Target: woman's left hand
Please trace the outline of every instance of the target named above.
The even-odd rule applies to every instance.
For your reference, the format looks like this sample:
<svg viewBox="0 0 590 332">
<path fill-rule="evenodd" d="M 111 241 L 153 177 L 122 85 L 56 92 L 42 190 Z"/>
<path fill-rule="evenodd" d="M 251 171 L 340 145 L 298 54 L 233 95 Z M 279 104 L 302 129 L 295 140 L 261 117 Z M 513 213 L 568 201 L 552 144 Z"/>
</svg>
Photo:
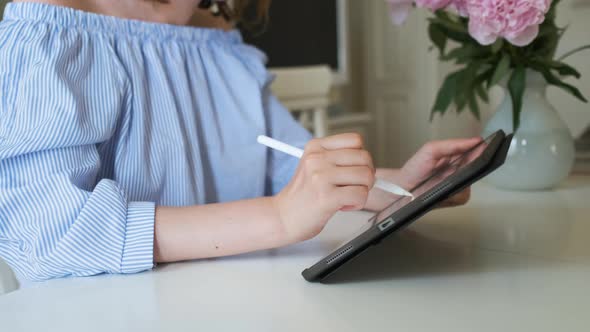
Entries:
<svg viewBox="0 0 590 332">
<path fill-rule="evenodd" d="M 399 175 L 400 180 L 409 188 L 413 188 L 424 180 L 440 167 L 448 163 L 456 157 L 464 153 L 474 147 L 482 141 L 481 137 L 466 139 L 453 139 L 449 140 L 433 141 L 426 144 L 412 157 L 411 157 L 401 169 Z M 452 197 L 438 206 L 445 207 L 463 205 L 469 201 L 470 195 L 470 187 Z"/>
</svg>

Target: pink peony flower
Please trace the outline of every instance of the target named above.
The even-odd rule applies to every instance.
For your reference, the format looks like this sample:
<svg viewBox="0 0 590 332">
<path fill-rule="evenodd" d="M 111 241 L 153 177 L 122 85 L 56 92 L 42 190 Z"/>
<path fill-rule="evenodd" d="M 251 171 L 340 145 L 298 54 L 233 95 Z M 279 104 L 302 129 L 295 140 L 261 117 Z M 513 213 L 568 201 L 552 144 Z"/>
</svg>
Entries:
<svg viewBox="0 0 590 332">
<path fill-rule="evenodd" d="M 532 42 L 539 32 L 539 25 L 545 20 L 545 15 L 550 7 L 551 0 L 465 0 L 467 4 L 466 7 L 469 18 L 469 32 L 477 41 L 483 45 L 488 45 L 494 43 L 498 37 L 503 37 L 511 43 L 517 46 L 525 46 Z"/>
<path fill-rule="evenodd" d="M 464 17 L 468 17 L 467 2 L 469 0 L 453 0 L 449 7 L 456 11 L 459 15 Z"/>
<path fill-rule="evenodd" d="M 404 23 L 407 18 L 413 3 L 413 0 L 386 0 L 389 5 L 390 14 L 392 22 L 396 25 L 400 25 Z"/>
</svg>

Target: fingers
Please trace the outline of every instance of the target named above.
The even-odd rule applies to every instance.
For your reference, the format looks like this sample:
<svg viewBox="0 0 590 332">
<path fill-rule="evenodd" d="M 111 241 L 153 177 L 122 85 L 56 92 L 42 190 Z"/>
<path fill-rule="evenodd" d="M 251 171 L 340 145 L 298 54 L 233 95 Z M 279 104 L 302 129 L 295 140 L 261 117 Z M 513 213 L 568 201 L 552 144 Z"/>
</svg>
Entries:
<svg viewBox="0 0 590 332">
<path fill-rule="evenodd" d="M 470 199 L 471 195 L 471 190 L 472 189 L 468 188 L 450 198 L 449 201 L 455 204 L 456 205 L 463 205 L 468 203 Z"/>
<path fill-rule="evenodd" d="M 369 191 L 367 187 L 363 186 L 347 186 L 345 187 L 341 187 L 336 189 L 334 196 L 333 196 L 335 200 L 334 204 L 340 207 L 340 209 L 347 211 L 358 210 L 362 209 L 365 205 L 367 201 Z"/>
<path fill-rule="evenodd" d="M 438 169 L 449 164 L 451 162 L 452 158 L 449 156 L 445 157 L 444 157 L 437 161 L 435 166 L 434 169 Z"/>
<path fill-rule="evenodd" d="M 362 209 L 366 203 L 369 191 L 375 183 L 375 168 L 370 154 L 363 148 L 364 144 L 361 136 L 357 134 L 342 134 L 313 140 L 306 145 L 302 163 L 307 177 L 319 195 L 318 200 L 334 208 L 348 210 L 355 210 Z"/>
<path fill-rule="evenodd" d="M 321 139 L 314 140 L 307 145 L 306 152 L 302 160 L 306 170 L 311 172 L 317 178 L 324 180 L 333 185 L 343 186 L 348 185 L 364 185 L 369 187 L 373 187 L 375 170 L 371 154 L 362 148 L 362 140 L 359 135 L 353 134 L 343 134 Z"/>
<path fill-rule="evenodd" d="M 428 153 L 435 159 L 446 157 L 463 153 L 478 145 L 482 140 L 481 136 L 468 139 L 454 139 L 438 141 L 433 141 L 428 143 L 422 148 Z"/>
<path fill-rule="evenodd" d="M 364 145 L 363 139 L 359 134 L 353 133 L 349 133 L 345 134 L 341 134 L 312 140 L 306 145 L 305 150 L 306 153 L 310 153 L 328 150 L 351 149 L 362 149 Z"/>
<path fill-rule="evenodd" d="M 373 170 L 365 166 L 351 166 L 349 167 L 338 167 L 330 169 L 325 172 L 320 172 L 318 175 L 327 180 L 331 184 L 335 186 L 364 186 L 370 189 L 374 186 L 375 180 Z"/>
<path fill-rule="evenodd" d="M 374 166 L 372 158 L 369 152 L 365 150 L 359 149 L 341 149 L 343 150 L 325 151 L 326 160 L 335 165 L 340 166 L 366 166 L 374 170 Z"/>
<path fill-rule="evenodd" d="M 439 208 L 452 207 L 464 205 L 468 203 L 470 199 L 471 195 L 471 190 L 472 189 L 468 188 L 446 200 L 442 202 L 438 205 Z"/>
</svg>

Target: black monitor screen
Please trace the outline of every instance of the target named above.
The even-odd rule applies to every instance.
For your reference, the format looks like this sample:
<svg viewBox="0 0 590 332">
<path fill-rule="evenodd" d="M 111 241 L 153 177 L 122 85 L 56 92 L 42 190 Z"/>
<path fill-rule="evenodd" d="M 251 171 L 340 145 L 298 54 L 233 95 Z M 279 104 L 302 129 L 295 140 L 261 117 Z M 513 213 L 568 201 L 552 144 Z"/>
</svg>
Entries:
<svg viewBox="0 0 590 332">
<path fill-rule="evenodd" d="M 261 28 L 248 29 L 243 27 L 241 28 L 245 41 L 261 49 L 269 56 L 269 67 L 288 67 L 314 65 L 329 65 L 333 70 L 338 70 L 338 13 L 337 0 L 279 0 L 272 1 L 268 26 L 260 32 Z"/>
</svg>

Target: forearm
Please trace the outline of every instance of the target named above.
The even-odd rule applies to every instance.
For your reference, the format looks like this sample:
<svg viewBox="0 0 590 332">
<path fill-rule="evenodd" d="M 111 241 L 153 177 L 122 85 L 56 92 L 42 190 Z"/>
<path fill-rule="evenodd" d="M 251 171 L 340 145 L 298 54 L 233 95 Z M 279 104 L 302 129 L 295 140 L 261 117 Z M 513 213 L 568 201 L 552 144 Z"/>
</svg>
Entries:
<svg viewBox="0 0 590 332">
<path fill-rule="evenodd" d="M 288 244 L 273 198 L 267 197 L 256 199 L 225 203 L 176 208 L 172 207 L 157 207 L 156 214 L 154 244 L 154 258 L 156 262 L 170 262 L 233 255 L 259 250 L 279 247 Z"/>
</svg>

